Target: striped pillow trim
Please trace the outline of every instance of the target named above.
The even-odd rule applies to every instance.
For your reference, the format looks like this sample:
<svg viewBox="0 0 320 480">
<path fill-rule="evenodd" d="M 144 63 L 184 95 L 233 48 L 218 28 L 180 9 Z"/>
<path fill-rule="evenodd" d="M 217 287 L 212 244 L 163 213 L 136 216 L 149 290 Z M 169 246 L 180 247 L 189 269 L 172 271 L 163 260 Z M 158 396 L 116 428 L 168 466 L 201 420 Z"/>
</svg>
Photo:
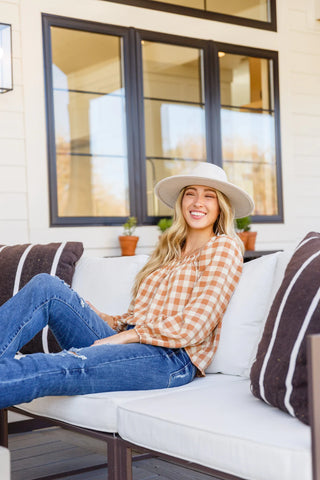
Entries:
<svg viewBox="0 0 320 480">
<path fill-rule="evenodd" d="M 283 281 L 275 298 L 267 319 L 263 335 L 258 348 L 257 356 L 251 371 L 251 389 L 254 395 L 271 405 L 275 406 L 297 417 L 308 424 L 307 388 L 306 344 L 305 339 L 307 334 L 314 333 L 320 333 L 320 234 L 311 231 L 297 247 L 287 267 Z"/>
<path fill-rule="evenodd" d="M 63 242 L 59 247 L 57 250 L 53 260 L 51 269 L 50 274 L 54 276 L 56 275 L 58 265 L 63 251 L 66 245 L 66 242 Z"/>
<path fill-rule="evenodd" d="M 18 292 L 20 288 L 21 276 L 24 264 L 27 257 L 30 251 L 33 247 L 33 245 L 29 245 L 23 253 L 20 259 L 17 269 L 15 277 L 14 285 L 13 290 L 13 296 Z"/>
<path fill-rule="evenodd" d="M 60 243 L 52 243 L 44 245 L 35 244 L 31 244 L 8 246 L 0 246 L 0 305 L 1 305 L 20 290 L 34 275 L 41 273 L 46 273 L 58 276 L 68 284 L 71 285 L 76 263 L 83 253 L 83 246 L 81 242 L 64 242 Z M 47 353 L 59 351 L 60 347 L 56 341 L 52 333 L 46 326 L 34 339 L 20 350 L 24 353 L 34 353 L 40 351 Z"/>
</svg>

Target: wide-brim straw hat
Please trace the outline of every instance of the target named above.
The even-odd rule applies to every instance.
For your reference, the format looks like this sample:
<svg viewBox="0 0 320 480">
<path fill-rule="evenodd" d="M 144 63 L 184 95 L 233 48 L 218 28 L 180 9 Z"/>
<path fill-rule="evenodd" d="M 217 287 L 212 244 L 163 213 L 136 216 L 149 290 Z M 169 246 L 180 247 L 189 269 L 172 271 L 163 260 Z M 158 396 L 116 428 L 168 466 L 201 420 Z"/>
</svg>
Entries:
<svg viewBox="0 0 320 480">
<path fill-rule="evenodd" d="M 198 162 L 197 166 L 191 169 L 186 169 L 185 173 L 164 178 L 157 183 L 155 187 L 155 193 L 160 200 L 166 205 L 173 208 L 182 189 L 187 186 L 196 185 L 207 186 L 220 191 L 227 196 L 234 211 L 235 218 L 241 218 L 250 215 L 254 209 L 254 203 L 250 195 L 242 189 L 233 184 L 228 181 L 227 176 L 224 170 L 216 165 L 205 162 Z"/>
</svg>

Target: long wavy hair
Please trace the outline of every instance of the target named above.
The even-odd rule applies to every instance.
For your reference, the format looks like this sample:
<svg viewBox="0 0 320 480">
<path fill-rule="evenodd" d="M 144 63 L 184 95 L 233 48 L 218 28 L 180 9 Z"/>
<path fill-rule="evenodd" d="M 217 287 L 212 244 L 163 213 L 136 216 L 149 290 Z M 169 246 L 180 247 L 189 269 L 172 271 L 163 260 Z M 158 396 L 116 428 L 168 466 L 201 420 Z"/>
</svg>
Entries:
<svg viewBox="0 0 320 480">
<path fill-rule="evenodd" d="M 173 260 L 181 257 L 182 251 L 186 241 L 187 235 L 187 225 L 182 212 L 182 200 L 187 186 L 180 191 L 175 205 L 172 226 L 162 233 L 160 237 L 157 245 L 146 264 L 141 270 L 136 277 L 133 289 L 133 298 L 136 298 L 141 282 L 150 274 L 160 267 L 166 266 Z M 234 213 L 229 200 L 222 192 L 213 189 L 216 193 L 220 209 L 219 215 L 213 226 L 213 233 L 216 235 L 226 234 L 235 239 L 243 254 L 244 248 L 243 243 L 235 232 L 234 223 Z"/>
</svg>

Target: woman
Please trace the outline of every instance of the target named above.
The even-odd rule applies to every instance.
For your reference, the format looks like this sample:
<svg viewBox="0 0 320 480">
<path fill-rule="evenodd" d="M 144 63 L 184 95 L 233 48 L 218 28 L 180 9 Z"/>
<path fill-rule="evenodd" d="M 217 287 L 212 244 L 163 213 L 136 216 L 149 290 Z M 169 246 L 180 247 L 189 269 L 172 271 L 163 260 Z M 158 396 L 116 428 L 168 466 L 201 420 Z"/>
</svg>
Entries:
<svg viewBox="0 0 320 480">
<path fill-rule="evenodd" d="M 230 183 L 222 169 L 211 164 L 200 162 L 191 173 L 169 177 L 159 182 L 155 190 L 158 197 L 166 204 L 175 209 L 173 226 L 161 237 L 158 246 L 136 279 L 131 306 L 126 314 L 113 317 L 99 311 L 84 301 L 58 278 L 45 274 L 37 275 L 19 292 L 0 308 L 0 408 L 30 401 L 35 398 L 50 395 L 73 395 L 109 391 L 165 388 L 179 386 L 192 381 L 196 374 L 203 375 L 217 348 L 223 314 L 241 274 L 242 254 L 240 242 L 233 228 L 234 216 L 241 217 L 250 214 L 253 208 L 253 202 L 247 193 Z M 48 323 L 63 350 L 55 355 L 41 353 L 14 358 L 16 352 Z"/>
</svg>

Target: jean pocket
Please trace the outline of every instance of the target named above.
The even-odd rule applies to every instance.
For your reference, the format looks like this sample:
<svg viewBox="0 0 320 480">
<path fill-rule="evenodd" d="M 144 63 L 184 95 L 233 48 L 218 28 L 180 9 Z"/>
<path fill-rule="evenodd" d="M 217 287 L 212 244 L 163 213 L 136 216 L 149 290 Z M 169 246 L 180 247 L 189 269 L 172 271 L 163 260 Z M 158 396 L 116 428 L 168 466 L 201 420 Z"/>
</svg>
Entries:
<svg viewBox="0 0 320 480">
<path fill-rule="evenodd" d="M 191 382 L 195 376 L 196 372 L 196 368 L 191 362 L 186 365 L 180 369 L 170 374 L 168 385 L 168 388 L 176 387 L 184 385 Z"/>
</svg>

